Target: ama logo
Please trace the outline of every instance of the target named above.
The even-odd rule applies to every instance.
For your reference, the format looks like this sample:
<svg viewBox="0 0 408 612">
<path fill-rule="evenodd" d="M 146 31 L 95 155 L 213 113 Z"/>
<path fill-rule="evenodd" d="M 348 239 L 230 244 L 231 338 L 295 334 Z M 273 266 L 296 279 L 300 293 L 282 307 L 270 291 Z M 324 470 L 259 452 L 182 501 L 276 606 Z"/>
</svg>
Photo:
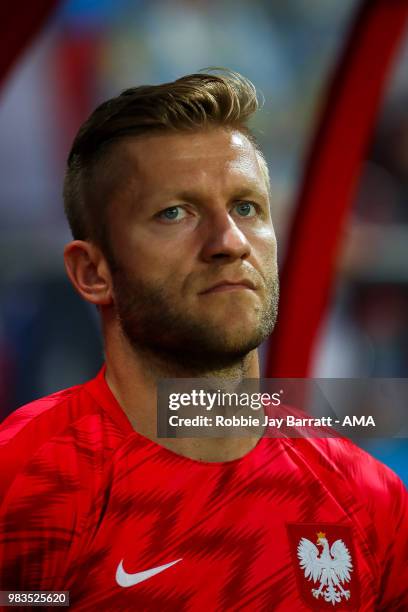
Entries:
<svg viewBox="0 0 408 612">
<path fill-rule="evenodd" d="M 342 423 L 343 426 L 347 425 L 348 426 L 360 426 L 364 427 L 371 426 L 375 427 L 375 422 L 373 416 L 358 416 L 354 415 L 352 416 L 345 416 Z"/>
</svg>

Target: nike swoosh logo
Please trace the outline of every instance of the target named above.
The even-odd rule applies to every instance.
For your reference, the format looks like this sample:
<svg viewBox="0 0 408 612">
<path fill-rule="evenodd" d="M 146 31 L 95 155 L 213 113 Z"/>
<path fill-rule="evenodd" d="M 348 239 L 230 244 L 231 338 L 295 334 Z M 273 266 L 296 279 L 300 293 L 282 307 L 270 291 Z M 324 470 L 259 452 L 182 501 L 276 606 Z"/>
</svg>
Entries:
<svg viewBox="0 0 408 612">
<path fill-rule="evenodd" d="M 123 559 L 119 564 L 117 568 L 116 575 L 116 581 L 118 585 L 125 588 L 133 586 L 142 582 L 164 571 L 182 560 L 181 558 L 174 561 L 151 569 L 131 574 L 126 572 L 123 567 Z"/>
</svg>

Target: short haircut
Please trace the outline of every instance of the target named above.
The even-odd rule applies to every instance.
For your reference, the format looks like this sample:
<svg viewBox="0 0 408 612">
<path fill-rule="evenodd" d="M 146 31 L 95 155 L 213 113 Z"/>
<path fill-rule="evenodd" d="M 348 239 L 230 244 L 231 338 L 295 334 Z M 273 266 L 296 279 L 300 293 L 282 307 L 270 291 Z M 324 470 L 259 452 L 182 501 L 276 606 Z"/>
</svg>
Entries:
<svg viewBox="0 0 408 612">
<path fill-rule="evenodd" d="M 259 107 L 255 86 L 248 80 L 236 72 L 217 69 L 217 73 L 199 73 L 185 76 L 169 83 L 128 88 L 118 96 L 108 100 L 99 105 L 80 128 L 69 154 L 64 184 L 64 208 L 74 239 L 88 240 L 98 245 L 106 254 L 110 253 L 110 244 L 106 219 L 106 207 L 109 196 L 105 193 L 98 193 L 98 174 L 109 172 L 109 158 L 115 143 L 126 137 L 146 135 L 156 132 L 181 132 L 220 127 L 236 129 L 244 133 L 254 145 L 261 157 L 263 172 L 268 183 L 268 169 L 253 135 L 249 130 L 247 122 Z"/>
</svg>

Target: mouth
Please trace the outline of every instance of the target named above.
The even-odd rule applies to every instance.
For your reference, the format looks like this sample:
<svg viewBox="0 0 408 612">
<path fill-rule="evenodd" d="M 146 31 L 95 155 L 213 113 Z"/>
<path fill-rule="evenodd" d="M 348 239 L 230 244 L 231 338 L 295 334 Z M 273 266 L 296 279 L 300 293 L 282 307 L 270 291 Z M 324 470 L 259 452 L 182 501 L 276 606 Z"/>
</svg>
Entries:
<svg viewBox="0 0 408 612">
<path fill-rule="evenodd" d="M 219 282 L 205 290 L 199 293 L 202 295 L 213 293 L 223 292 L 240 291 L 255 291 L 256 289 L 255 285 L 250 280 L 244 279 L 242 280 L 234 281 L 230 281 L 224 280 Z"/>
</svg>

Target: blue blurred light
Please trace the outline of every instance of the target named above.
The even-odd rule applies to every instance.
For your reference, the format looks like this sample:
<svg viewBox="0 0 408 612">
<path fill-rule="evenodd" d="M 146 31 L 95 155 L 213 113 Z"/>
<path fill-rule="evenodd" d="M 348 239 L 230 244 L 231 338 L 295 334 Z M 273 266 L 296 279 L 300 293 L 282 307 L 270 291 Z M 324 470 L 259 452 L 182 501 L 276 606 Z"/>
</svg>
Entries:
<svg viewBox="0 0 408 612">
<path fill-rule="evenodd" d="M 67 0 L 63 2 L 58 15 L 60 19 L 68 25 L 79 28 L 90 27 L 92 28 L 102 26 L 109 23 L 120 15 L 128 4 L 128 0 Z"/>
</svg>

